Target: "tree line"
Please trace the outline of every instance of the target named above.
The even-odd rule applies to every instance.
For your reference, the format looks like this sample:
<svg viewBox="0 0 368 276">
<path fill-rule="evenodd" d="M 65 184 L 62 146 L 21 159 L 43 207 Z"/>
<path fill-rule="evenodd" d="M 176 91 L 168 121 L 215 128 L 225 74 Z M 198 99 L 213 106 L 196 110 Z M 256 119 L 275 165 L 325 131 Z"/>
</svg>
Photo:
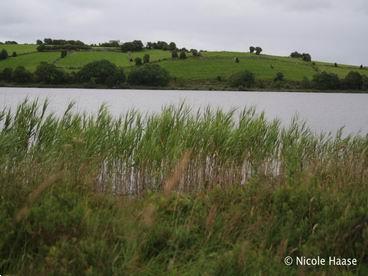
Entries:
<svg viewBox="0 0 368 276">
<path fill-rule="evenodd" d="M 146 65 L 134 67 L 127 75 L 122 67 L 119 67 L 107 60 L 102 60 L 89 63 L 84 66 L 77 72 L 73 72 L 69 73 L 53 64 L 43 62 L 38 65 L 34 73 L 33 73 L 21 66 L 16 67 L 14 70 L 11 68 L 6 68 L 2 71 L 0 71 L 0 80 L 6 83 L 27 84 L 64 85 L 80 84 L 87 87 L 104 86 L 111 88 L 116 87 L 124 87 L 125 84 L 133 85 L 154 86 L 165 86 L 169 83 L 170 79 L 169 73 L 158 65 L 147 64 Z"/>
</svg>

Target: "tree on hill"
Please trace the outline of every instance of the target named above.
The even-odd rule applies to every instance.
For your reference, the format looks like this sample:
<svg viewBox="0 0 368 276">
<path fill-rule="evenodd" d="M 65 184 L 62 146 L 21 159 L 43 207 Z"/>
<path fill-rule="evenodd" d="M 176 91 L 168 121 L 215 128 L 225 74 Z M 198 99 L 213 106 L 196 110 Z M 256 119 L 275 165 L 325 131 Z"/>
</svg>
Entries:
<svg viewBox="0 0 368 276">
<path fill-rule="evenodd" d="M 364 69 L 364 66 L 362 65 L 360 65 L 360 69 Z"/>
<path fill-rule="evenodd" d="M 101 60 L 99 61 L 95 61 L 85 65 L 78 73 L 78 77 L 80 81 L 84 83 L 93 82 L 97 84 L 105 84 L 108 78 L 116 73 L 118 69 L 116 65 L 107 60 Z"/>
<path fill-rule="evenodd" d="M 169 83 L 170 77 L 169 73 L 164 69 L 158 65 L 157 64 L 151 65 L 153 64 L 145 64 L 145 65 L 137 67 L 134 68 L 130 73 L 128 77 L 128 83 L 132 85 L 158 86 L 165 86 Z"/>
<path fill-rule="evenodd" d="M 276 82 L 283 81 L 284 79 L 284 74 L 282 72 L 278 72 L 275 77 L 274 80 Z"/>
<path fill-rule="evenodd" d="M 190 51 L 194 57 L 198 57 L 199 55 L 199 54 L 198 50 L 194 49 L 191 49 Z"/>
<path fill-rule="evenodd" d="M 36 81 L 43 83 L 50 84 L 61 84 L 65 82 L 66 82 L 66 73 L 62 70 L 58 69 L 54 64 L 52 64 L 45 62 L 43 62 L 38 65 L 34 74 L 35 74 Z"/>
<path fill-rule="evenodd" d="M 121 51 L 123 52 L 127 52 L 132 51 L 132 52 L 136 51 L 140 51 L 143 50 L 143 45 L 142 41 L 138 40 L 135 40 L 131 42 L 126 42 L 121 45 Z"/>
<path fill-rule="evenodd" d="M 169 45 L 169 49 L 167 49 L 173 51 L 177 49 L 176 43 L 172 42 L 170 42 Z"/>
<path fill-rule="evenodd" d="M 251 46 L 249 47 L 250 53 L 254 53 L 256 48 L 253 46 Z"/>
<path fill-rule="evenodd" d="M 145 64 L 150 62 L 150 55 L 149 54 L 145 54 L 143 58 L 143 63 L 145 63 Z"/>
<path fill-rule="evenodd" d="M 312 59 L 310 54 L 308 53 L 303 53 L 302 56 L 303 61 L 310 62 L 311 62 Z"/>
<path fill-rule="evenodd" d="M 134 60 L 136 66 L 139 66 L 143 64 L 142 59 L 140 57 L 136 57 Z"/>
<path fill-rule="evenodd" d="M 187 58 L 186 53 L 185 51 L 181 51 L 179 57 L 181 59 L 186 59 Z"/>
<path fill-rule="evenodd" d="M 242 86 L 249 87 L 253 86 L 255 82 L 255 78 L 254 74 L 248 71 L 242 71 L 244 72 L 239 72 L 234 74 L 229 77 L 228 81 L 229 85 L 233 87 L 237 87 Z"/>
<path fill-rule="evenodd" d="M 59 57 L 64 58 L 67 56 L 67 51 L 66 50 L 62 50 L 61 52 L 61 56 Z"/>
<path fill-rule="evenodd" d="M 12 57 L 17 57 L 17 53 L 15 51 L 12 53 Z"/>
<path fill-rule="evenodd" d="M 18 43 L 15 41 L 5 41 L 5 44 L 13 45 L 17 45 Z"/>
<path fill-rule="evenodd" d="M 0 75 L 0 79 L 5 80 L 3 81 L 11 82 L 12 80 L 13 73 L 13 69 L 11 68 L 5 68 Z"/>
<path fill-rule="evenodd" d="M 178 58 L 178 54 L 177 50 L 173 50 L 171 53 L 171 55 L 173 59 L 177 59 Z"/>
<path fill-rule="evenodd" d="M 12 77 L 13 81 L 17 83 L 28 83 L 32 81 L 32 73 L 25 69 L 26 68 L 22 66 L 18 66 L 14 71 Z"/>
<path fill-rule="evenodd" d="M 239 63 L 240 62 L 238 57 L 235 57 L 234 60 L 235 63 Z"/>
<path fill-rule="evenodd" d="M 296 51 L 292 52 L 290 55 L 290 57 L 295 58 L 301 58 L 304 56 L 302 54 Z"/>
<path fill-rule="evenodd" d="M 261 47 L 257 47 L 255 48 L 256 54 L 256 55 L 260 55 L 263 50 Z"/>
<path fill-rule="evenodd" d="M 312 82 L 313 86 L 319 89 L 324 90 L 332 89 L 336 89 L 340 88 L 340 81 L 339 77 L 335 74 L 331 73 L 328 73 L 324 71 L 325 72 L 318 73 L 314 75 Z"/>
<path fill-rule="evenodd" d="M 353 71 L 350 71 L 345 77 L 342 81 L 342 86 L 346 89 L 353 89 L 358 90 L 356 89 L 361 89 L 363 85 L 363 78 L 361 74 L 357 72 Z"/>
<path fill-rule="evenodd" d="M 338 65 L 335 61 L 334 66 L 334 67 L 338 67 Z"/>
<path fill-rule="evenodd" d="M 8 56 L 9 56 L 7 51 L 5 49 L 1 49 L 3 50 L 0 52 L 0 60 L 4 60 L 8 58 Z"/>
<path fill-rule="evenodd" d="M 43 44 L 42 40 L 39 40 L 39 38 L 36 42 L 37 45 L 39 45 Z"/>
</svg>

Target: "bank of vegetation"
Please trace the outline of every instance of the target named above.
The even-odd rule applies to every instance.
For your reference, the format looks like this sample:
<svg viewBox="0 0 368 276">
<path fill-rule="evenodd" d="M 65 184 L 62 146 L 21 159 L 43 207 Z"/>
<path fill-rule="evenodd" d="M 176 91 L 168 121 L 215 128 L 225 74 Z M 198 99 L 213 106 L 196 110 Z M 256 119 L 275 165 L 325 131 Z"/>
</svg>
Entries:
<svg viewBox="0 0 368 276">
<path fill-rule="evenodd" d="M 172 89 L 238 90 L 290 90 L 313 91 L 351 91 L 356 92 L 368 90 L 368 70 L 363 66 L 351 66 L 334 63 L 325 63 L 314 61 L 309 53 L 292 52 L 289 57 L 279 57 L 263 54 L 263 49 L 259 46 L 249 46 L 249 52 L 211 52 L 194 49 L 179 48 L 174 41 L 169 43 L 164 41 L 148 42 L 144 45 L 142 41 L 136 40 L 129 42 L 111 41 L 103 43 L 88 45 L 78 40 L 48 39 L 38 40 L 36 45 L 17 44 L 10 42 L 0 45 L 0 80 L 0 85 L 29 86 L 101 87 L 120 88 L 158 87 Z M 110 68 L 114 66 L 120 73 L 124 72 L 124 80 L 129 80 L 129 74 L 133 71 L 145 71 L 155 67 L 159 78 L 167 75 L 168 81 L 155 81 L 151 82 L 146 80 L 129 82 L 111 80 L 118 74 L 113 73 L 107 83 L 102 83 L 98 81 L 94 84 L 94 79 L 79 78 L 80 73 L 96 63 L 111 63 Z M 38 68 L 47 62 L 51 71 L 64 76 L 56 81 L 42 81 L 43 77 L 39 76 Z M 136 68 L 141 66 L 145 68 Z"/>
<path fill-rule="evenodd" d="M 4 110 L 0 115 L 0 273 L 25 275 L 50 274 L 181 275 L 244 275 L 248 274 L 295 275 L 311 272 L 321 272 L 365 275 L 368 271 L 367 237 L 368 233 L 368 136 L 315 135 L 303 124 L 294 120 L 288 128 L 282 128 L 278 121 L 268 121 L 252 108 L 238 113 L 207 109 L 197 112 L 184 106 L 167 107 L 160 113 L 145 116 L 134 110 L 114 119 L 103 106 L 94 116 L 73 113 L 72 105 L 59 117 L 48 114 L 47 104 L 41 105 L 36 102 L 24 102 L 15 110 Z M 283 259 L 287 256 L 329 257 L 334 256 L 358 259 L 358 266 L 335 266 L 307 267 L 285 266 Z"/>
</svg>

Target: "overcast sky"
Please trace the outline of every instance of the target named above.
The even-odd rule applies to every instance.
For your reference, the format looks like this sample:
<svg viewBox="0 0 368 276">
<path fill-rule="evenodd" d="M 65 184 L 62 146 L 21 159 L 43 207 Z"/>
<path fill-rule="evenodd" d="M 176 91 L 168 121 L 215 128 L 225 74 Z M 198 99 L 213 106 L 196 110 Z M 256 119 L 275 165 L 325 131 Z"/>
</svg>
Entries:
<svg viewBox="0 0 368 276">
<path fill-rule="evenodd" d="M 177 42 L 178 46 L 211 50 L 228 50 L 247 51 L 250 45 L 261 46 L 266 54 L 289 55 L 291 51 L 309 52 L 314 59 L 341 63 L 362 64 L 368 65 L 368 0 L 185 0 L 67 0 L 0 0 L 0 41 L 11 40 L 30 42 L 47 37 L 69 39 L 78 39 L 88 42 L 101 42 L 113 39 L 125 41 L 140 39 L 144 41 L 164 40 Z"/>
</svg>

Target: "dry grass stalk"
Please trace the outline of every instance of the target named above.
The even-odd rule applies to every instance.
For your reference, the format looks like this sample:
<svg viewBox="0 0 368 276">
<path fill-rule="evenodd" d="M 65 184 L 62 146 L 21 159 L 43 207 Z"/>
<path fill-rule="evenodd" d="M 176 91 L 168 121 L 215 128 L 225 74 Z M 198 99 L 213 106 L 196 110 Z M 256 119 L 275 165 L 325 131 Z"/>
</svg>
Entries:
<svg viewBox="0 0 368 276">
<path fill-rule="evenodd" d="M 37 187 L 29 194 L 28 199 L 24 207 L 20 209 L 17 213 L 15 217 L 15 221 L 18 223 L 27 217 L 34 202 L 39 198 L 43 191 L 44 191 L 50 186 L 54 183 L 59 180 L 63 178 L 64 172 L 62 171 L 59 172 L 49 177 Z"/>
<path fill-rule="evenodd" d="M 182 157 L 176 166 L 173 172 L 169 178 L 165 181 L 164 186 L 164 193 L 165 195 L 169 195 L 175 188 L 179 183 L 182 176 L 187 168 L 189 164 L 190 158 L 192 152 L 190 150 L 186 150 L 188 151 L 185 151 Z"/>
</svg>

